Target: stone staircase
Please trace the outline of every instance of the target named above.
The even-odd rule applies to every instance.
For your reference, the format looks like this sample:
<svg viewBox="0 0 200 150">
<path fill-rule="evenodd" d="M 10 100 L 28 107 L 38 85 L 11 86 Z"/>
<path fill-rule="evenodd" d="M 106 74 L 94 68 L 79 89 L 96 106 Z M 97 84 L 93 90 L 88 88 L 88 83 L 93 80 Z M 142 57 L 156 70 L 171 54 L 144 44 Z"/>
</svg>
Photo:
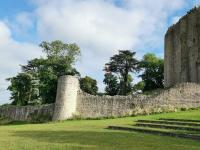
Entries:
<svg viewBox="0 0 200 150">
<path fill-rule="evenodd" d="M 134 123 L 136 124 L 124 126 L 109 126 L 108 129 L 117 130 L 123 130 L 127 131 L 140 132 L 150 134 L 158 135 L 175 137 L 186 138 L 200 141 L 200 120 L 195 120 L 177 119 L 167 119 L 161 118 L 158 120 L 139 120 Z"/>
</svg>

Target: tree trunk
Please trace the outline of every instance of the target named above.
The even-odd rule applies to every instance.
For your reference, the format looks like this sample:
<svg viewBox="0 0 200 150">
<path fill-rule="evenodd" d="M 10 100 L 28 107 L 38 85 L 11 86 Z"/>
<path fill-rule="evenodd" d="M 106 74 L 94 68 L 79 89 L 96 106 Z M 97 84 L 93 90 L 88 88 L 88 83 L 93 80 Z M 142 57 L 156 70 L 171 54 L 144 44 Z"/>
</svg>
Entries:
<svg viewBox="0 0 200 150">
<path fill-rule="evenodd" d="M 127 95 L 127 89 L 128 75 L 128 70 L 126 66 L 124 77 L 124 88 L 123 92 L 124 90 L 123 95 Z"/>
</svg>

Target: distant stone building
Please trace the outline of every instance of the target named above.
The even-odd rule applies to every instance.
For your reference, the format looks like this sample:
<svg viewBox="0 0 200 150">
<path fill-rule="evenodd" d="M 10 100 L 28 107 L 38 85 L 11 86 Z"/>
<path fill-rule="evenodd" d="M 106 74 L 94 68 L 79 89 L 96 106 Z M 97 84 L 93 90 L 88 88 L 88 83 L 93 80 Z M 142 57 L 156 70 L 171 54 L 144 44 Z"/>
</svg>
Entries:
<svg viewBox="0 0 200 150">
<path fill-rule="evenodd" d="M 170 87 L 178 83 L 187 82 L 191 82 L 200 83 L 200 7 L 195 7 L 195 8 L 191 10 L 188 14 L 182 17 L 177 24 L 174 25 L 169 28 L 165 36 L 165 68 L 164 75 L 165 87 Z"/>
</svg>

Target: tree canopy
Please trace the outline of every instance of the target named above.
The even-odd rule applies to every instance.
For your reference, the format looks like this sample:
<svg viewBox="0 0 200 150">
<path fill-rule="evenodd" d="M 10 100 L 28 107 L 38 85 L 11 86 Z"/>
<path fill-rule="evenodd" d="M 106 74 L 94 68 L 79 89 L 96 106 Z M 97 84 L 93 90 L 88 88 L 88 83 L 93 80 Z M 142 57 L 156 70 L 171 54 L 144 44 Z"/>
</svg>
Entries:
<svg viewBox="0 0 200 150">
<path fill-rule="evenodd" d="M 80 87 L 83 91 L 92 95 L 96 95 L 98 91 L 97 82 L 96 80 L 91 78 L 92 77 L 86 76 L 85 77 L 80 79 Z"/>
<path fill-rule="evenodd" d="M 36 99 L 37 99 L 37 103 L 45 104 L 47 103 L 51 103 L 55 102 L 58 77 L 64 75 L 76 75 L 80 76 L 79 72 L 73 67 L 73 66 L 77 59 L 80 55 L 80 48 L 75 44 L 66 44 L 60 41 L 55 41 L 51 42 L 43 42 L 39 45 L 43 48 L 43 52 L 48 56 L 45 58 L 36 58 L 32 60 L 28 61 L 28 65 L 21 66 L 22 68 L 22 73 L 19 74 L 15 77 L 9 78 L 8 80 L 12 82 L 8 88 L 11 92 L 11 99 L 13 102 L 13 104 L 25 105 L 30 104 L 29 101 L 32 101 L 32 105 L 36 103 Z M 35 98 L 36 96 L 32 89 L 29 89 L 34 85 L 38 92 L 37 97 L 37 98 Z M 27 99 L 27 98 L 28 97 L 23 95 L 26 94 L 28 93 L 31 98 L 31 100 Z M 26 81 L 28 83 L 23 83 Z M 24 89 L 20 88 L 24 87 Z M 24 78 L 26 79 L 21 79 Z M 29 92 L 24 92 L 27 91 Z M 32 99 L 34 98 L 35 100 Z"/>
<path fill-rule="evenodd" d="M 107 73 L 104 75 L 104 79 L 103 81 L 106 85 L 105 90 L 106 94 L 112 96 L 119 94 L 119 84 L 117 76 L 116 76 L 111 73 Z"/>
<path fill-rule="evenodd" d="M 13 100 L 12 104 L 17 105 L 22 105 L 22 106 L 31 104 L 39 102 L 38 101 L 39 94 L 38 87 L 38 83 L 36 79 L 32 74 L 26 73 L 20 73 L 15 77 L 7 79 L 7 80 L 11 82 L 11 84 L 8 88 L 11 92 L 11 99 L 13 99 Z"/>
<path fill-rule="evenodd" d="M 129 84 L 128 80 L 129 74 L 130 73 L 137 72 L 139 70 L 138 67 L 139 61 L 135 58 L 134 58 L 136 53 L 129 50 L 120 50 L 118 54 L 115 55 L 110 58 L 110 62 L 106 64 L 106 66 L 105 70 L 108 72 L 115 73 L 119 75 L 120 83 L 120 94 L 123 95 L 127 95 L 129 92 L 129 88 L 128 90 Z"/>
<path fill-rule="evenodd" d="M 153 90 L 159 88 L 164 88 L 164 60 L 161 58 L 156 57 L 155 54 L 150 53 L 146 53 L 148 54 L 144 55 L 142 61 L 140 62 L 140 66 L 143 70 L 143 72 L 140 76 L 142 79 L 144 83 L 144 86 L 143 91 L 148 91 Z"/>
<path fill-rule="evenodd" d="M 93 95 L 97 95 L 98 89 L 96 80 L 88 76 L 83 77 L 85 78 L 80 78 L 80 74 L 74 67 L 75 62 L 77 61 L 80 55 L 80 48 L 74 43 L 70 44 L 64 43 L 61 41 L 55 41 L 49 42 L 44 41 L 40 45 L 47 57 L 36 58 L 28 61 L 28 65 L 21 65 L 22 71 L 15 76 L 7 79 L 10 83 L 8 89 L 11 93 L 12 104 L 17 105 L 34 105 L 41 104 L 54 103 L 56 98 L 57 84 L 58 77 L 65 75 L 77 75 L 80 79 L 80 87 L 83 91 Z M 120 50 L 118 54 L 114 55 L 110 58 L 109 62 L 105 64 L 105 68 L 104 69 L 105 73 L 103 82 L 105 83 L 105 94 L 113 96 L 116 95 L 125 95 L 141 91 L 145 92 L 159 88 L 163 88 L 164 72 L 164 60 L 155 56 L 155 54 L 148 53 L 144 55 L 142 60 L 138 61 L 135 57 L 136 53 L 129 50 Z M 139 77 L 143 80 L 133 86 L 133 79 L 131 75 L 134 73 L 138 73 L 141 69 L 142 74 Z"/>
</svg>

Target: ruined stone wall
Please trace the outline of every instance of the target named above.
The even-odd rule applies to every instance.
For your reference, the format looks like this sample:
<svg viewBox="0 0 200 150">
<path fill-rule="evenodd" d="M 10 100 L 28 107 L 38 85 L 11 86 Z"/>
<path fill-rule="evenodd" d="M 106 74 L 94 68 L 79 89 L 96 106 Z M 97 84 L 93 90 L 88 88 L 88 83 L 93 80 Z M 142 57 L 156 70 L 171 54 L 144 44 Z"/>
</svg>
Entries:
<svg viewBox="0 0 200 150">
<path fill-rule="evenodd" d="M 35 106 L 1 106 L 0 109 L 0 117 L 7 118 L 8 118 L 15 121 L 39 121 L 43 122 L 44 121 L 48 121 L 52 119 L 54 108 L 54 104 L 47 104 L 49 105 Z"/>
<path fill-rule="evenodd" d="M 150 95 L 140 95 L 142 94 L 127 96 L 95 96 L 82 92 L 79 88 L 79 82 L 78 78 L 71 76 L 64 76 L 60 78 L 58 84 L 58 90 L 55 104 L 44 105 L 40 106 L 12 106 L 0 107 L 0 116 L 3 117 L 9 118 L 13 120 L 28 121 L 47 121 L 52 120 L 53 116 L 53 121 L 60 120 L 64 120 L 72 118 L 77 115 L 83 118 L 90 118 L 109 117 L 113 116 L 117 117 L 133 115 L 154 113 L 163 112 L 174 111 L 179 108 L 195 108 L 200 107 L 200 84 L 192 83 L 182 83 L 168 89 L 156 91 Z"/>
<path fill-rule="evenodd" d="M 96 96 L 90 95 L 80 91 L 78 95 L 77 105 L 77 109 L 76 113 L 84 118 L 92 118 L 105 117 L 114 116 L 118 117 L 122 116 L 142 114 L 151 113 L 173 111 L 179 108 L 195 108 L 200 107 L 200 85 L 193 83 L 185 83 L 176 86 L 167 90 L 158 91 L 152 94 L 147 96 L 143 95 L 127 96 Z"/>
<path fill-rule="evenodd" d="M 178 23 L 170 27 L 167 32 L 165 36 L 165 60 L 164 69 L 165 74 L 164 77 L 165 83 L 165 87 L 170 87 L 178 83 L 189 82 L 191 82 L 200 83 L 200 8 L 194 8 L 194 9 L 190 11 L 187 15 L 181 18 Z"/>
<path fill-rule="evenodd" d="M 78 99 L 77 104 L 77 113 L 81 115 L 82 117 L 87 118 L 107 117 L 112 116 L 124 116 L 129 114 L 129 115 L 131 114 L 134 107 L 134 103 L 133 98 L 132 96 L 98 96 L 90 95 L 81 91 L 79 91 Z"/>
<path fill-rule="evenodd" d="M 4 117 L 8 118 L 12 120 L 27 121 L 39 121 L 43 119 L 51 120 L 55 121 L 60 120 L 64 120 L 72 118 L 74 116 L 72 115 L 76 113 L 77 100 L 77 96 L 79 88 L 79 81 L 77 77 L 73 76 L 63 76 L 59 78 L 57 87 L 57 91 L 56 100 L 55 104 L 38 106 L 28 106 L 20 107 L 16 106 L 0 107 L 0 117 Z"/>
</svg>

